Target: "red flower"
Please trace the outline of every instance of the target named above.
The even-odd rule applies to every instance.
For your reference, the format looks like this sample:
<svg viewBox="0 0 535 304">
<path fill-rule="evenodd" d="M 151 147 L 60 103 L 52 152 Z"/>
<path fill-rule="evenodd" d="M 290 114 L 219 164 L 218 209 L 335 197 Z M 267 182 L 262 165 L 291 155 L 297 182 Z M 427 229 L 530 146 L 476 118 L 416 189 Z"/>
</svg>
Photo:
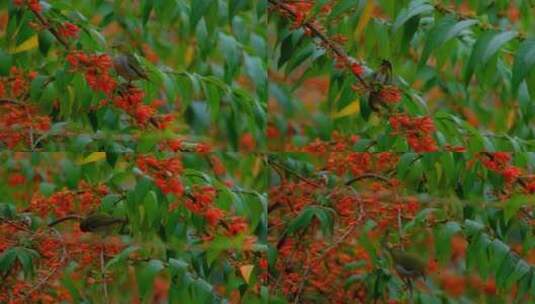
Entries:
<svg viewBox="0 0 535 304">
<path fill-rule="evenodd" d="M 13 173 L 15 174 L 11 174 L 8 179 L 8 184 L 13 187 L 23 184 L 26 180 L 25 176 L 19 173 Z"/>
<path fill-rule="evenodd" d="M 217 208 L 210 208 L 204 213 L 204 217 L 207 222 L 212 226 L 216 225 L 219 221 L 224 215 L 224 213 L 221 209 Z"/>
<path fill-rule="evenodd" d="M 362 66 L 360 64 L 356 63 L 352 63 L 351 66 L 351 70 L 353 74 L 357 76 L 361 76 L 363 74 L 364 70 Z"/>
<path fill-rule="evenodd" d="M 42 8 L 39 2 L 39 0 L 28 0 L 28 5 L 32 11 L 39 13 L 42 11 Z"/>
<path fill-rule="evenodd" d="M 379 92 L 379 99 L 385 103 L 391 104 L 398 103 L 401 99 L 401 93 L 399 89 L 397 87 L 393 86 L 383 86 Z"/>
<path fill-rule="evenodd" d="M 58 28 L 58 32 L 60 36 L 67 38 L 74 38 L 78 37 L 79 29 L 77 26 L 69 22 L 65 22 Z"/>
<path fill-rule="evenodd" d="M 29 8 L 33 11 L 39 13 L 42 11 L 42 8 L 39 2 L 39 0 L 26 0 L 28 1 L 22 0 L 14 0 L 13 3 L 15 6 L 19 6 L 19 7 L 25 4 L 26 3 Z"/>
<path fill-rule="evenodd" d="M 248 226 L 246 221 L 245 219 L 241 217 L 236 216 L 232 218 L 232 221 L 229 225 L 228 230 L 231 235 L 235 235 L 245 231 L 246 230 Z"/>
<path fill-rule="evenodd" d="M 393 129 L 397 133 L 401 133 L 405 134 L 408 143 L 415 152 L 432 152 L 438 150 L 436 143 L 431 134 L 435 129 L 433 120 L 429 117 L 417 117 L 413 118 L 403 114 L 390 116 L 390 123 Z"/>
<path fill-rule="evenodd" d="M 211 147 L 208 144 L 204 143 L 198 143 L 196 146 L 196 152 L 201 153 L 209 153 L 211 151 Z"/>
<path fill-rule="evenodd" d="M 182 149 L 182 145 L 183 141 L 182 139 L 172 139 L 167 141 L 167 145 L 172 151 L 177 152 L 181 150 Z"/>
<path fill-rule="evenodd" d="M 244 151 L 253 151 L 255 148 L 255 144 L 256 146 L 255 140 L 251 133 L 250 134 L 249 132 L 242 135 L 240 141 L 240 149 Z"/>
<path fill-rule="evenodd" d="M 535 181 L 533 181 L 531 182 L 527 184 L 526 183 L 525 190 L 529 193 L 535 193 Z"/>
<path fill-rule="evenodd" d="M 166 194 L 171 193 L 180 196 L 184 193 L 184 188 L 178 176 L 183 171 L 182 163 L 179 158 L 172 158 L 159 160 L 152 156 L 142 156 L 137 157 L 136 163 L 139 169 L 154 178 L 155 183 L 160 190 Z"/>
<path fill-rule="evenodd" d="M 91 88 L 96 91 L 101 91 L 109 95 L 114 91 L 117 85 L 115 79 L 113 79 L 109 73 L 109 71 L 112 66 L 112 60 L 110 56 L 106 54 L 86 54 L 80 51 L 74 51 L 67 55 L 66 59 L 73 68 L 75 70 L 84 72 L 86 81 Z"/>
<path fill-rule="evenodd" d="M 502 173 L 502 174 L 504 178 L 507 183 L 510 183 L 516 180 L 522 173 L 521 169 L 517 167 L 511 166 L 509 167 L 507 167 Z"/>
<path fill-rule="evenodd" d="M 138 123 L 143 125 L 147 123 L 149 119 L 153 116 L 156 110 L 150 106 L 149 105 L 139 104 L 135 109 L 134 116 L 136 120 Z"/>
</svg>

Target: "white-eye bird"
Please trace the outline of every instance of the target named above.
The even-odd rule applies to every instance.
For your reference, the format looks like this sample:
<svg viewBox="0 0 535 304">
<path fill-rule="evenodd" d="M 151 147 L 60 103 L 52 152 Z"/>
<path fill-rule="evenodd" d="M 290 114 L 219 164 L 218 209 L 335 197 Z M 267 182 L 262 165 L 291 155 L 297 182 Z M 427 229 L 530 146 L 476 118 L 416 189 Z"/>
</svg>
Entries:
<svg viewBox="0 0 535 304">
<path fill-rule="evenodd" d="M 151 80 L 149 78 L 138 59 L 130 52 L 127 45 L 123 43 L 118 43 L 113 46 L 117 51 L 116 55 L 113 58 L 113 62 L 114 68 L 118 75 L 119 75 L 129 82 L 136 80 L 143 79 L 149 81 Z"/>
</svg>

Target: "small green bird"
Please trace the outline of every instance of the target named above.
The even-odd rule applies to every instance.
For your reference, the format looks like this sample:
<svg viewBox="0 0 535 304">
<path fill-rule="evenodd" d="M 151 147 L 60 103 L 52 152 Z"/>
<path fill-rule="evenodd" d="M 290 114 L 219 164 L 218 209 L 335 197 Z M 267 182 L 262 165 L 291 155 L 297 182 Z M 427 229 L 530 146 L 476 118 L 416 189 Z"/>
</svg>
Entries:
<svg viewBox="0 0 535 304">
<path fill-rule="evenodd" d="M 114 228 L 116 228 L 119 224 L 123 225 L 127 223 L 127 219 L 120 218 L 105 214 L 95 213 L 96 214 L 91 214 L 85 217 L 80 221 L 79 226 L 81 231 L 86 232 L 107 232 Z"/>
<path fill-rule="evenodd" d="M 387 248 L 391 255 L 395 265 L 394 265 L 396 270 L 400 275 L 402 277 L 411 279 L 415 279 L 419 277 L 425 278 L 425 274 L 426 264 L 416 256 L 413 254 L 407 253 L 395 248 Z"/>
<path fill-rule="evenodd" d="M 117 50 L 117 54 L 113 58 L 113 62 L 114 68 L 118 74 L 130 83 L 132 81 L 142 79 L 149 81 L 151 80 L 149 78 L 138 59 L 130 52 L 127 45 L 123 43 L 119 43 L 112 46 Z"/>
</svg>

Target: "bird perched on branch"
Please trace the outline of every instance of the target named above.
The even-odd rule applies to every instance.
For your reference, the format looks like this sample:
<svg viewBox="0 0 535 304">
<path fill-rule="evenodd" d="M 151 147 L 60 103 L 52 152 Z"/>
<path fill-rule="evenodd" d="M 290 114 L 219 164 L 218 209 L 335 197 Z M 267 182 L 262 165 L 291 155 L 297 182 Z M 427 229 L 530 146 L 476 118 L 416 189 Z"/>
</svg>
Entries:
<svg viewBox="0 0 535 304">
<path fill-rule="evenodd" d="M 425 280 L 426 263 L 420 259 L 417 255 L 405 252 L 405 251 L 389 246 L 386 241 L 389 231 L 387 230 L 381 242 L 381 244 L 389 253 L 392 258 L 393 264 L 396 271 L 402 280 L 406 285 L 408 289 L 410 294 L 412 294 L 412 281 L 421 278 Z"/>
<path fill-rule="evenodd" d="M 117 43 L 112 46 L 118 53 L 113 57 L 113 63 L 115 71 L 129 83 L 135 80 L 143 79 L 149 81 L 150 80 L 147 74 L 139 61 L 132 53 L 127 44 L 123 43 Z"/>
<path fill-rule="evenodd" d="M 105 214 L 92 214 L 87 216 L 81 220 L 79 226 L 81 231 L 86 232 L 107 232 L 111 229 L 115 228 L 119 225 L 123 225 L 127 223 L 126 219 L 116 217 Z"/>
<path fill-rule="evenodd" d="M 383 108 L 387 108 L 387 104 L 382 100 L 380 93 L 384 86 L 390 85 L 392 78 L 392 64 L 387 60 L 383 59 L 380 65 L 377 69 L 371 76 L 371 90 L 369 94 L 368 102 L 369 106 L 373 111 L 378 112 Z"/>
<path fill-rule="evenodd" d="M 122 218 L 117 217 L 101 213 L 95 213 L 85 216 L 85 217 L 77 215 L 69 215 L 54 221 L 48 224 L 49 227 L 52 227 L 62 222 L 69 220 L 78 220 L 79 224 L 80 230 L 84 232 L 109 232 L 120 225 L 123 226 L 127 223 L 127 220 Z"/>
</svg>

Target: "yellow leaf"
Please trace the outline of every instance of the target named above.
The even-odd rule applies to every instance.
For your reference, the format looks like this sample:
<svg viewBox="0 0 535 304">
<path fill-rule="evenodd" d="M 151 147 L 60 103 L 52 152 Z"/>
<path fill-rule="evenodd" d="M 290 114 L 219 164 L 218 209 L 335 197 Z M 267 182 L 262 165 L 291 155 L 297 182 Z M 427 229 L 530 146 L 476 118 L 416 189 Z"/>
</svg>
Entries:
<svg viewBox="0 0 535 304">
<path fill-rule="evenodd" d="M 240 267 L 240 272 L 242 276 L 246 282 L 247 283 L 249 283 L 251 274 L 254 268 L 254 265 L 250 265 L 244 265 Z"/>
<path fill-rule="evenodd" d="M 361 15 L 358 23 L 354 33 L 354 37 L 358 39 L 362 34 L 363 32 L 370 20 L 375 7 L 374 1 L 367 1 L 367 3 Z"/>
<path fill-rule="evenodd" d="M 333 119 L 334 118 L 338 118 L 353 115 L 360 112 L 360 101 L 357 99 L 348 105 L 338 112 L 331 115 Z"/>
<path fill-rule="evenodd" d="M 195 48 L 194 45 L 190 45 L 186 48 L 185 55 L 185 63 L 188 67 L 192 61 L 194 57 L 195 52 Z"/>
<path fill-rule="evenodd" d="M 106 158 L 106 152 L 94 152 L 92 153 L 83 159 L 77 162 L 78 165 L 81 165 L 89 163 L 96 162 L 102 160 Z"/>
<path fill-rule="evenodd" d="M 22 52 L 30 50 L 38 47 L 38 36 L 36 35 L 34 35 L 16 47 L 14 48 L 9 49 L 9 53 L 13 54 Z"/>
</svg>

